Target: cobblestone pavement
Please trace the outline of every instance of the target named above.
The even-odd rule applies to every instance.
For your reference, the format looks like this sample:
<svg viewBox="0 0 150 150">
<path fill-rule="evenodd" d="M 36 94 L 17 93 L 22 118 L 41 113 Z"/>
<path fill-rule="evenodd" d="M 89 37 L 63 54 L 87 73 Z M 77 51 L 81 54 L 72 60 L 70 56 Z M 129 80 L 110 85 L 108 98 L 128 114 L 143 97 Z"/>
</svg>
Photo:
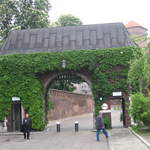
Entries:
<svg viewBox="0 0 150 150">
<path fill-rule="evenodd" d="M 101 141 L 97 142 L 95 138 L 95 132 L 92 132 L 93 121 L 92 116 L 90 113 L 89 115 L 85 115 L 81 117 L 77 117 L 70 119 L 62 120 L 61 123 L 61 131 L 60 133 L 56 133 L 56 127 L 53 122 L 49 127 L 48 130 L 44 132 L 32 133 L 31 135 L 31 139 L 29 140 L 25 140 L 23 139 L 23 135 L 14 135 L 0 136 L 0 150 L 107 150 L 107 143 L 105 138 L 102 134 L 101 137 Z M 108 131 L 110 135 L 110 145 L 113 147 L 108 150 L 110 150 L 148 150 L 146 146 L 131 133 L 128 129 L 122 128 L 117 128 L 112 130 Z M 74 123 L 77 119 L 80 125 L 79 128 L 80 128 L 79 132 L 75 133 L 74 130 Z"/>
</svg>

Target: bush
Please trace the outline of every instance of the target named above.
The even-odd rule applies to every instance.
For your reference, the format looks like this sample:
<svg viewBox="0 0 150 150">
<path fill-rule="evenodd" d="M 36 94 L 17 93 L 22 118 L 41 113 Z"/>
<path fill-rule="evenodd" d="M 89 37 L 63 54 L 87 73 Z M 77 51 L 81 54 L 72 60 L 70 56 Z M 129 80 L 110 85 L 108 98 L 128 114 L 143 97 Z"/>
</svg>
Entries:
<svg viewBox="0 0 150 150">
<path fill-rule="evenodd" d="M 144 125 L 149 126 L 150 126 L 150 97 L 148 96 L 149 97 L 144 97 L 143 94 L 139 93 L 135 93 L 137 94 L 132 95 L 132 102 L 130 110 L 130 112 L 135 122 L 139 124 L 142 122 Z"/>
<path fill-rule="evenodd" d="M 104 116 L 104 120 L 105 128 L 107 129 L 111 129 L 111 118 L 108 116 Z"/>
</svg>

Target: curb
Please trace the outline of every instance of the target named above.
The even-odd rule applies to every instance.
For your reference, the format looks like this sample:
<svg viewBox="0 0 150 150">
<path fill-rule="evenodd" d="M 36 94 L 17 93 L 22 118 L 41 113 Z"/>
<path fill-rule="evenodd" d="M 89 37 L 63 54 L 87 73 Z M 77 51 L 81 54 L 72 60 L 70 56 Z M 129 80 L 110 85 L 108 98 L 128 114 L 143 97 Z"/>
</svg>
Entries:
<svg viewBox="0 0 150 150">
<path fill-rule="evenodd" d="M 8 136 L 19 135 L 23 135 L 23 133 L 21 132 L 0 132 L 0 136 Z M 31 135 L 35 134 L 39 134 L 45 132 L 43 131 L 39 132 L 30 132 Z"/>
<path fill-rule="evenodd" d="M 150 149 L 150 143 L 147 141 L 142 137 L 134 131 L 133 131 L 131 127 L 128 127 L 128 128 L 132 133 L 133 134 L 140 140 Z"/>
<path fill-rule="evenodd" d="M 22 135 L 24 133 L 18 132 L 0 132 L 0 136 L 9 136 L 18 135 Z"/>
</svg>

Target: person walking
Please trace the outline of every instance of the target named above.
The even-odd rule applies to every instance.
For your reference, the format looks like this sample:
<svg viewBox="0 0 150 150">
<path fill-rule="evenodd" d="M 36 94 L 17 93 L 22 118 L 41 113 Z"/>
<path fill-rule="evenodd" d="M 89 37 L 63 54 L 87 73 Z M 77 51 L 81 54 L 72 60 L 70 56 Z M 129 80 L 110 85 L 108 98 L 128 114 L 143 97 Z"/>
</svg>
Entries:
<svg viewBox="0 0 150 150">
<path fill-rule="evenodd" d="M 100 141 L 100 136 L 99 138 L 100 134 L 100 133 L 102 130 L 106 138 L 108 138 L 108 133 L 105 127 L 103 119 L 102 114 L 100 111 L 99 114 L 96 118 L 96 129 L 97 129 L 96 133 L 96 137 L 97 141 Z"/>
<path fill-rule="evenodd" d="M 23 129 L 22 130 L 24 134 L 24 139 L 30 139 L 30 133 L 32 125 L 32 122 L 31 117 L 30 119 L 28 112 L 27 114 L 26 112 L 25 117 L 23 120 Z"/>
</svg>

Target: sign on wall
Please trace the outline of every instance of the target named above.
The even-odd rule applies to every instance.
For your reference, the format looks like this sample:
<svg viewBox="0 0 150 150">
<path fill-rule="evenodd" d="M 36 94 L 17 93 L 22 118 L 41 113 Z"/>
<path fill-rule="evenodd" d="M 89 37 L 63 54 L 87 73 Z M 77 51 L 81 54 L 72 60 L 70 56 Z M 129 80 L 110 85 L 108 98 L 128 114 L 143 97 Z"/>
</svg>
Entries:
<svg viewBox="0 0 150 150">
<path fill-rule="evenodd" d="M 104 103 L 102 105 L 102 109 L 105 110 L 109 109 L 108 108 L 108 104 Z"/>
<path fill-rule="evenodd" d="M 20 97 L 12 97 L 12 101 L 20 101 Z"/>
<path fill-rule="evenodd" d="M 113 96 L 122 96 L 122 92 L 113 92 Z"/>
</svg>

